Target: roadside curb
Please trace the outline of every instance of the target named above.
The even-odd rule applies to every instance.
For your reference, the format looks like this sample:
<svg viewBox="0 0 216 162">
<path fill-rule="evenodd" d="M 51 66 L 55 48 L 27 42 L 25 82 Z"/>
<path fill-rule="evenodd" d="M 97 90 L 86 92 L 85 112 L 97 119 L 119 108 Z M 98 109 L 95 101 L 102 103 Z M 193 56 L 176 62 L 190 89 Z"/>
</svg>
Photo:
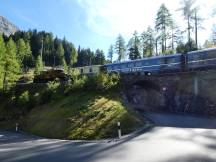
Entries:
<svg viewBox="0 0 216 162">
<path fill-rule="evenodd" d="M 124 135 L 120 138 L 105 139 L 103 140 L 104 139 L 100 140 L 66 140 L 66 141 L 78 143 L 110 143 L 123 142 L 131 139 L 135 137 L 140 135 L 141 134 L 146 132 L 151 129 L 151 128 L 155 125 L 149 122 L 145 125 L 145 126 L 129 134 L 125 135 Z"/>
<path fill-rule="evenodd" d="M 111 140 L 108 141 L 110 142 L 119 142 L 132 139 L 133 138 L 140 135 L 141 134 L 146 132 L 151 129 L 154 125 L 155 124 L 153 124 L 149 122 L 150 123 L 148 123 L 143 127 L 134 132 L 131 133 L 123 136 L 119 139 L 120 138 L 115 138 Z"/>
<path fill-rule="evenodd" d="M 34 135 L 28 133 L 23 131 L 20 131 L 20 130 L 16 132 L 14 131 L 4 131 L 8 133 L 12 132 L 10 133 L 15 133 L 20 134 L 26 136 L 26 135 L 36 140 L 44 139 L 53 140 L 65 141 L 66 142 L 77 143 L 81 144 L 80 143 L 86 144 L 87 143 L 110 143 L 123 142 L 134 138 L 135 137 L 139 136 L 141 134 L 146 132 L 152 128 L 155 125 L 150 122 L 147 122 L 145 126 L 129 134 L 125 135 L 124 135 L 120 138 L 103 139 L 99 140 L 76 140 L 60 139 L 54 139 L 44 138 Z"/>
</svg>

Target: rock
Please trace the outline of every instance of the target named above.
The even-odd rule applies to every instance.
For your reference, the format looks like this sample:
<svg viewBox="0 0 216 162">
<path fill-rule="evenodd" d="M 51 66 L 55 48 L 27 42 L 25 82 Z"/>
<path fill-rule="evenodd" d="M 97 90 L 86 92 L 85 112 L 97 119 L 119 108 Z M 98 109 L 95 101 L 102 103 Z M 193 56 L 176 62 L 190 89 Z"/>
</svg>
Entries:
<svg viewBox="0 0 216 162">
<path fill-rule="evenodd" d="M 10 35 L 15 33 L 15 32 L 19 31 L 18 27 L 17 27 L 13 24 L 7 20 L 7 19 L 2 16 L 0 16 L 0 33 L 2 34 L 3 32 L 6 36 L 10 36 Z"/>
</svg>

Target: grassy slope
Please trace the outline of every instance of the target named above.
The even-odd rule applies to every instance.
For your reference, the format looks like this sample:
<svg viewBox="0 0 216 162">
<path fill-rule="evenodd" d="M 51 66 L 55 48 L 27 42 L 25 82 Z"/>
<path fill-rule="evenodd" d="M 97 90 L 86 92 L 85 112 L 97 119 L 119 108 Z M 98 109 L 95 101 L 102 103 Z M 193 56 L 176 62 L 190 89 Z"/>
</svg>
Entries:
<svg viewBox="0 0 216 162">
<path fill-rule="evenodd" d="M 53 101 L 50 103 L 33 109 L 27 117 L 27 118 L 23 120 L 24 131 L 25 130 L 33 134 L 51 138 L 76 139 L 98 139 L 110 137 L 115 137 L 117 134 L 117 128 L 116 124 L 118 120 L 122 123 L 122 127 L 123 133 L 127 133 L 132 131 L 138 128 L 143 125 L 143 121 L 136 117 L 136 116 L 131 110 L 125 109 L 119 96 L 116 92 L 106 92 L 106 95 L 102 92 L 93 92 L 79 92 L 74 93 L 67 97 Z"/>
</svg>

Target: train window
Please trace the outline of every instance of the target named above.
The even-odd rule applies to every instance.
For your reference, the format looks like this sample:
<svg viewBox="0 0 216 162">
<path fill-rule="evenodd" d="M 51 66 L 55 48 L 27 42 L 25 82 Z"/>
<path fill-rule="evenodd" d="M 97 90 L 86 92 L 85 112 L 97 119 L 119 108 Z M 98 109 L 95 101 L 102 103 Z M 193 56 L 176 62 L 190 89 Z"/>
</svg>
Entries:
<svg viewBox="0 0 216 162">
<path fill-rule="evenodd" d="M 157 59 L 152 59 L 148 60 L 149 65 L 157 65 L 158 63 Z"/>
<path fill-rule="evenodd" d="M 112 68 L 113 67 L 109 66 L 108 65 L 107 70 L 112 70 Z"/>
<path fill-rule="evenodd" d="M 216 51 L 210 51 L 208 52 L 204 55 L 208 55 L 206 56 L 207 58 L 208 59 L 216 58 Z"/>
<path fill-rule="evenodd" d="M 134 67 L 134 64 L 133 63 L 129 63 L 128 66 L 129 68 Z"/>
<path fill-rule="evenodd" d="M 200 56 L 201 55 L 194 55 L 193 58 L 195 60 L 199 60 Z"/>
<path fill-rule="evenodd" d="M 168 64 L 173 63 L 175 63 L 175 58 L 169 58 L 168 60 Z"/>
<path fill-rule="evenodd" d="M 127 64 L 122 64 L 121 67 L 122 69 L 127 68 L 126 65 Z"/>
<path fill-rule="evenodd" d="M 148 66 L 149 65 L 149 61 L 144 61 L 143 64 L 143 66 Z"/>
<path fill-rule="evenodd" d="M 136 67 L 138 67 L 142 66 L 142 62 L 136 62 L 135 66 L 136 64 Z"/>
<path fill-rule="evenodd" d="M 165 64 L 165 62 L 164 58 L 160 58 L 158 61 L 159 66 L 161 64 Z"/>
<path fill-rule="evenodd" d="M 114 67 L 115 70 L 119 68 L 118 67 L 116 64 Z"/>
</svg>

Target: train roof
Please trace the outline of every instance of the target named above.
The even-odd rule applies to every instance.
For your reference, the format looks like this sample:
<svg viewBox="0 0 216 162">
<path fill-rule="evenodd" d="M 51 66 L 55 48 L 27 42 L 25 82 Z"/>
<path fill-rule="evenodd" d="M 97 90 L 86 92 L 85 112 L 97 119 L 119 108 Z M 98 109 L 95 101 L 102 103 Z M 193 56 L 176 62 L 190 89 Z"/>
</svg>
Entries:
<svg viewBox="0 0 216 162">
<path fill-rule="evenodd" d="M 90 66 L 86 66 L 74 67 L 75 68 L 81 68 L 94 67 L 99 67 L 103 65 L 88 65 Z"/>
<path fill-rule="evenodd" d="M 208 48 L 206 49 L 200 50 L 188 52 L 188 54 L 190 54 L 202 52 L 215 51 L 216 51 L 216 48 Z"/>
<path fill-rule="evenodd" d="M 180 53 L 175 53 L 177 54 L 164 55 L 160 56 L 156 56 L 145 58 L 133 60 L 131 60 L 120 62 L 112 63 L 108 64 L 104 64 L 106 65 L 104 66 L 109 65 L 107 66 L 112 65 L 116 65 L 125 63 L 129 63 L 134 62 L 141 61 L 154 59 L 163 58 L 172 57 L 179 56 L 182 54 Z"/>
</svg>

